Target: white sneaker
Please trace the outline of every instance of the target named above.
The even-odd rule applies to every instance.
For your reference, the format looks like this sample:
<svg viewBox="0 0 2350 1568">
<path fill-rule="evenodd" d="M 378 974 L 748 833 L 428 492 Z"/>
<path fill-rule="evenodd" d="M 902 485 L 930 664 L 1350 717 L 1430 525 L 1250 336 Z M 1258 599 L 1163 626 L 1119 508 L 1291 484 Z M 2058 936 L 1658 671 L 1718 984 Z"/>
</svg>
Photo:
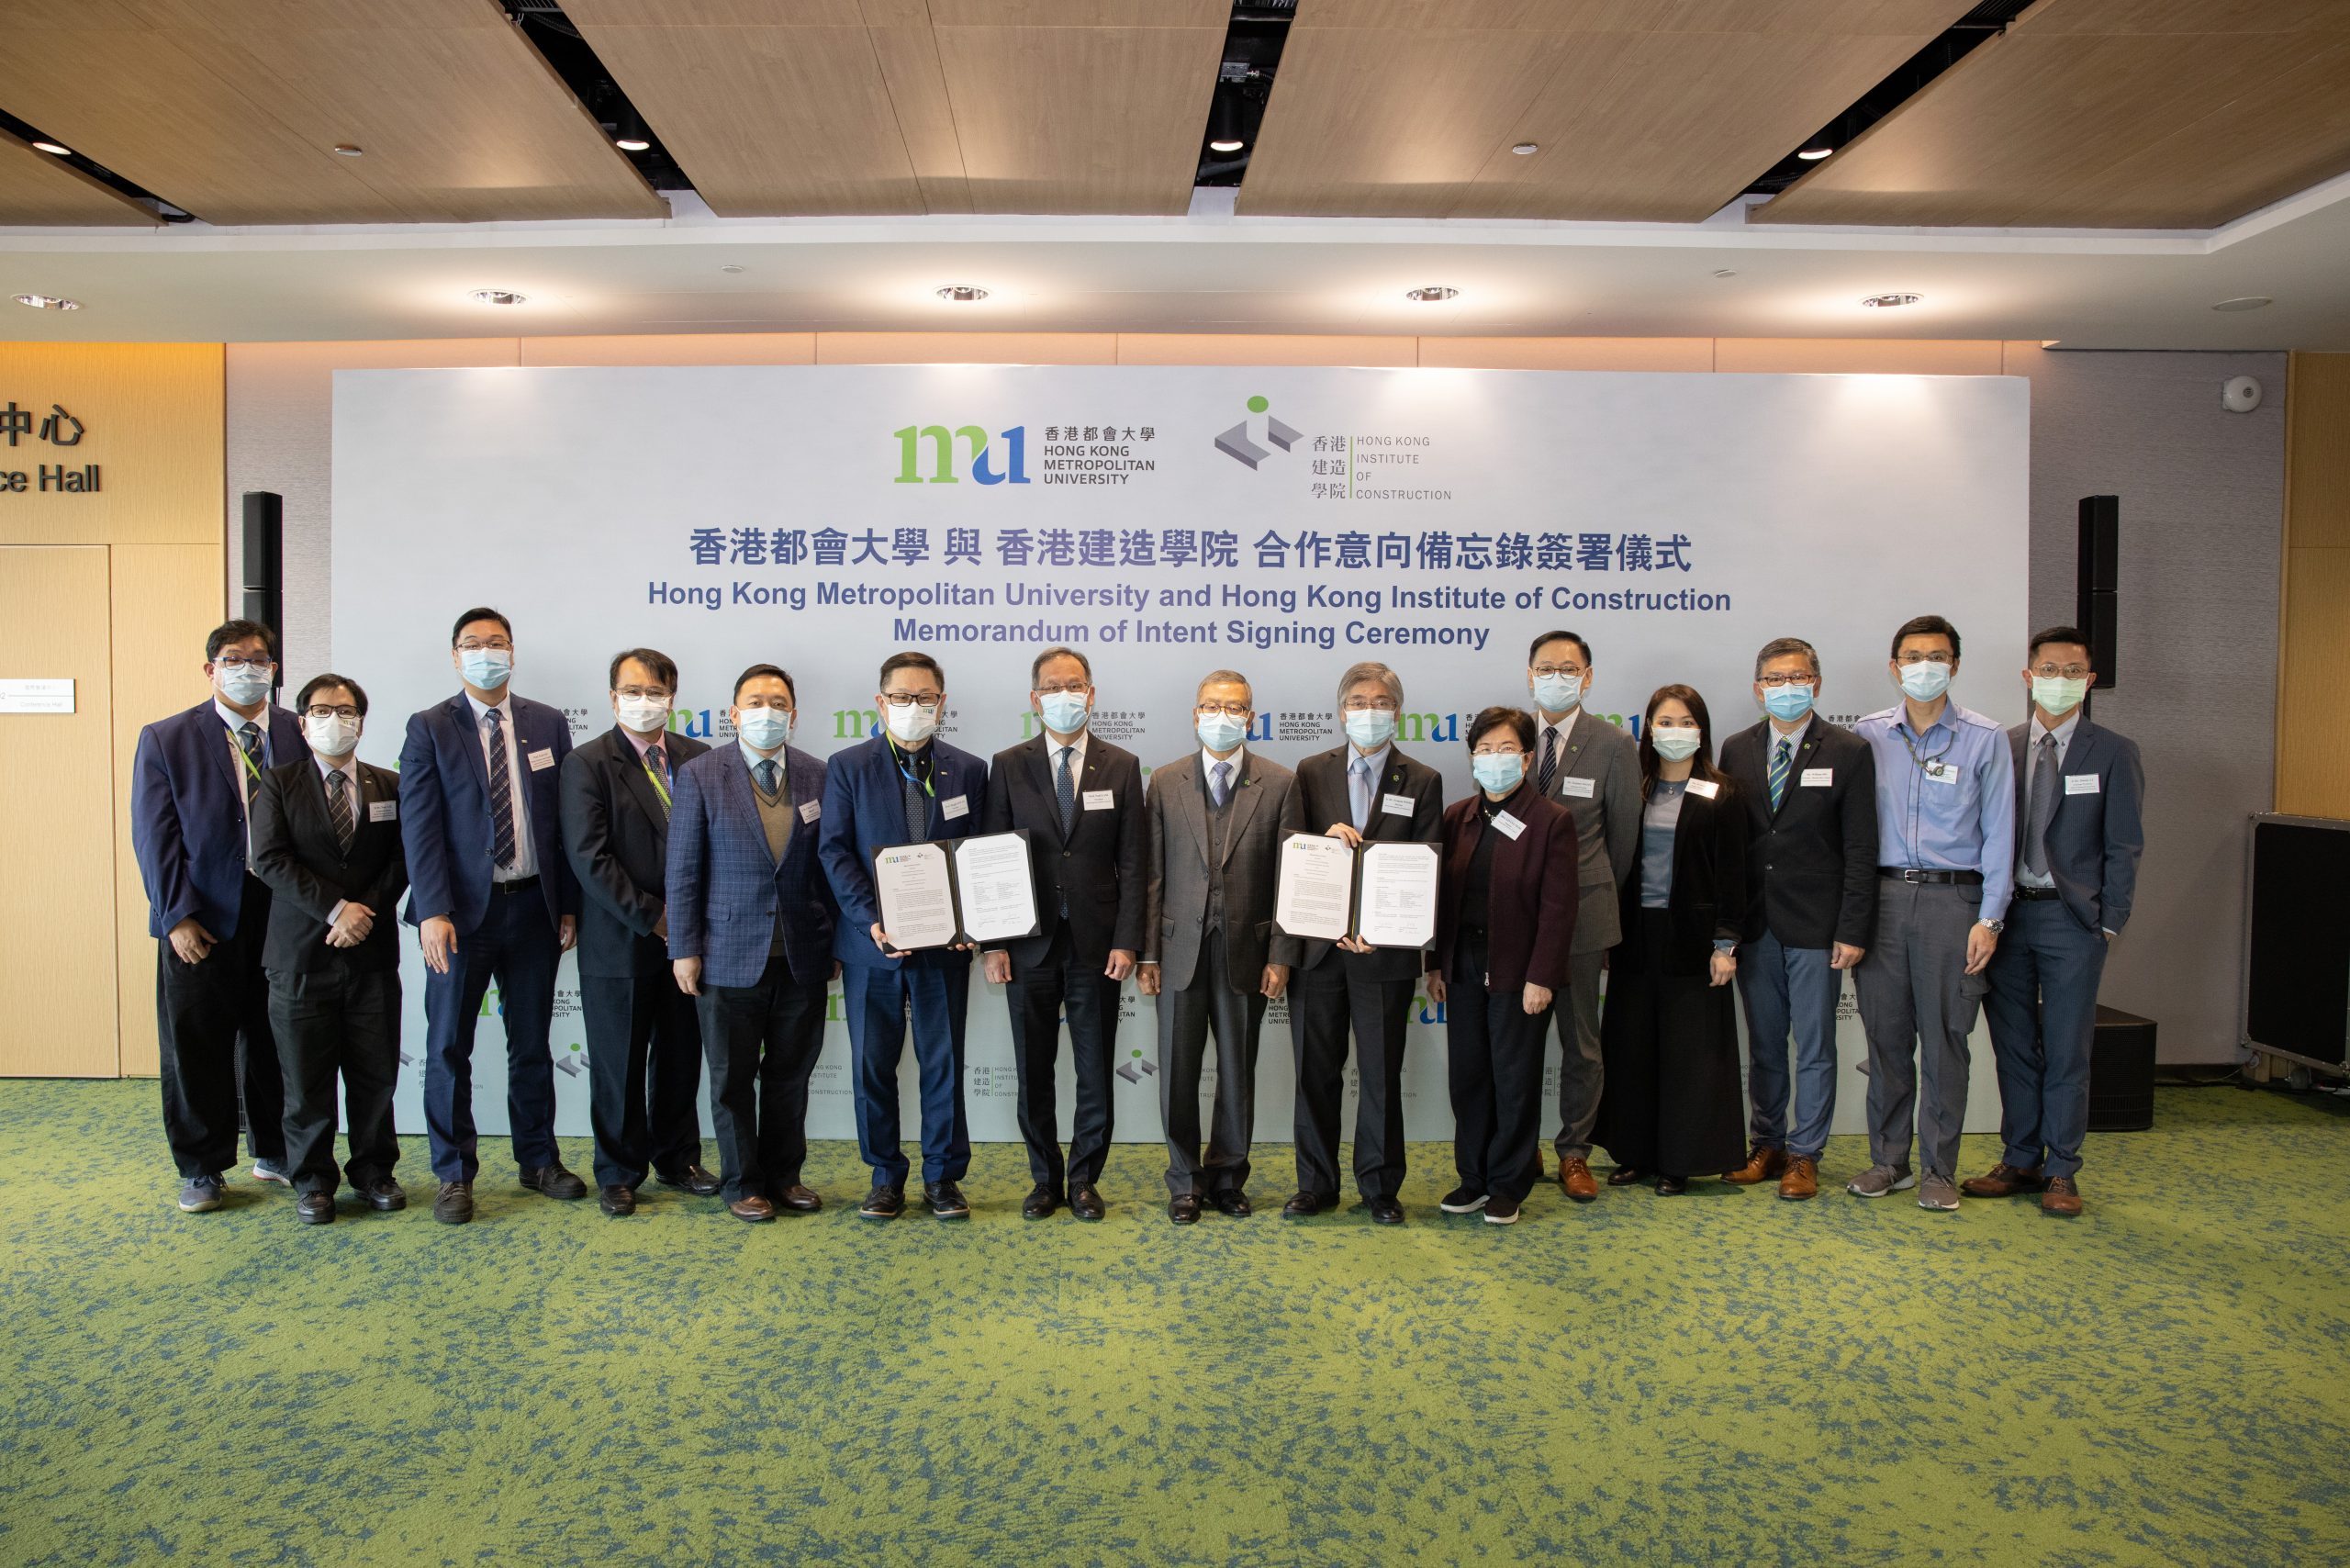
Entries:
<svg viewBox="0 0 2350 1568">
<path fill-rule="evenodd" d="M 1862 1198 L 1879 1198 L 1891 1192 L 1911 1189 L 1918 1184 L 1918 1178 L 1910 1169 L 1879 1164 L 1872 1166 L 1848 1183 L 1848 1192 Z"/>
<path fill-rule="evenodd" d="M 1438 1205 L 1440 1212 L 1449 1215 L 1463 1215 L 1474 1213 L 1485 1208 L 1489 1201 L 1488 1195 L 1482 1193 L 1473 1193 L 1465 1187 L 1455 1189 L 1442 1199 Z"/>
<path fill-rule="evenodd" d="M 1960 1206 L 1959 1190 L 1950 1177 L 1929 1171 L 1919 1189 L 1918 1204 L 1921 1209 L 1954 1213 Z"/>
<path fill-rule="evenodd" d="M 263 1182 L 291 1187 L 290 1176 L 285 1172 L 257 1160 L 252 1169 L 252 1174 L 254 1179 Z"/>
<path fill-rule="evenodd" d="M 1516 1224 L 1519 1217 L 1520 1206 L 1517 1203 L 1505 1199 L 1490 1199 L 1484 1206 L 1483 1215 L 1485 1224 L 1507 1226 Z"/>
</svg>

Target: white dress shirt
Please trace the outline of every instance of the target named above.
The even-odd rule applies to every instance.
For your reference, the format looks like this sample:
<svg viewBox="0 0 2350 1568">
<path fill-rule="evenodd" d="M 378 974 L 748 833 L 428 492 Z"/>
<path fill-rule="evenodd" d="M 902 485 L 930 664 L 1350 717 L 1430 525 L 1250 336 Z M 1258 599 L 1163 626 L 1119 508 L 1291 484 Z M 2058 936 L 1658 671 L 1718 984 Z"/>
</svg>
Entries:
<svg viewBox="0 0 2350 1568">
<path fill-rule="evenodd" d="M 473 711 L 478 745 L 482 747 L 486 766 L 493 769 L 503 764 L 510 779 L 517 858 L 511 869 L 493 864 L 494 882 L 518 881 L 537 875 L 535 852 L 530 827 L 527 794 L 527 778 L 509 695 L 502 693 L 497 704 L 484 704 L 468 690 L 466 699 Z M 498 712 L 504 750 L 502 758 L 490 752 L 487 716 L 494 709 Z"/>
<path fill-rule="evenodd" d="M 1538 734 L 1535 746 L 1528 761 L 1528 778 L 1539 780 L 1548 735 L 1556 734 L 1554 767 L 1557 771 L 1552 780 L 1552 790 L 1555 794 L 1559 780 L 1566 776 L 1571 756 L 1569 747 L 1571 733 L 1583 712 L 1579 705 L 1555 722 L 1539 722 L 1542 718 L 1538 708 Z"/>
<path fill-rule="evenodd" d="M 355 745 L 353 749 L 338 761 L 313 750 L 312 758 L 319 772 L 322 786 L 331 799 L 332 787 L 327 777 L 340 772 L 347 780 L 347 801 L 352 814 L 354 840 L 359 828 L 364 820 Z M 330 911 L 328 919 L 330 924 L 339 920 L 348 903 L 348 900 L 339 900 Z"/>
</svg>

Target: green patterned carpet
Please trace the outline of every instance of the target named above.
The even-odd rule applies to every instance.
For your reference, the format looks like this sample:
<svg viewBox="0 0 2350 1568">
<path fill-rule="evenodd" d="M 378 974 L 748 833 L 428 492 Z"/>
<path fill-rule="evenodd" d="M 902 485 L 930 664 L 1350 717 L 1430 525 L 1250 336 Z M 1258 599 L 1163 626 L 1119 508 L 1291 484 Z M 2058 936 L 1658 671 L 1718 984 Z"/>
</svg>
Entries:
<svg viewBox="0 0 2350 1568">
<path fill-rule="evenodd" d="M 2155 1133 L 2093 1137 L 2081 1221 L 2046 1220 L 2030 1202 L 1971 1204 L 1956 1217 L 1835 1193 L 1804 1205 L 1703 1182 L 1679 1202 L 1632 1188 L 1576 1210 L 1547 1188 L 1514 1230 L 1437 1215 L 1442 1146 L 1416 1147 L 1404 1230 L 1377 1231 L 1360 1213 L 1285 1225 L 1286 1148 L 1260 1165 L 1256 1218 L 1166 1224 L 1152 1149 L 1115 1152 L 1106 1224 L 1023 1223 L 1019 1151 L 981 1149 L 971 1223 L 860 1224 L 850 1210 L 865 1185 L 851 1146 L 823 1145 L 811 1173 L 834 1208 L 760 1227 L 664 1189 L 628 1222 L 520 1192 L 501 1161 L 485 1167 L 480 1223 L 436 1226 L 425 1207 L 298 1228 L 288 1193 L 239 1181 L 229 1211 L 189 1218 L 174 1210 L 152 1084 L 0 1082 L 1 1562 L 241 1564 L 1161 1563 L 2338 1563 L 2350 1560 L 2350 1124 L 2332 1108 L 2225 1089 L 2164 1091 Z M 1836 1139 L 1827 1174 L 1848 1178 L 1863 1151 Z M 1992 1139 L 1968 1139 L 1969 1170 L 1993 1159 Z M 404 1173 L 424 1184 L 421 1137 Z"/>
</svg>

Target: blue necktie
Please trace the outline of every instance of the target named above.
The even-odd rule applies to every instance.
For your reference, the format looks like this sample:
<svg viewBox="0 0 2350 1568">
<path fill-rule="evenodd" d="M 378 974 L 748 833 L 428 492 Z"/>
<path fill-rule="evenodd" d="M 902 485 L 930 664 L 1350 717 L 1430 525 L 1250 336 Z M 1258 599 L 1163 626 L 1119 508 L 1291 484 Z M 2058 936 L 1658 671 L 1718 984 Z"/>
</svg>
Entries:
<svg viewBox="0 0 2350 1568">
<path fill-rule="evenodd" d="M 778 783 L 778 765 L 771 759 L 765 759 L 758 764 L 756 769 L 759 789 L 765 794 L 772 798 L 777 794 Z"/>
<path fill-rule="evenodd" d="M 1774 812 L 1779 808 L 1785 793 L 1790 770 L 1790 741 L 1783 736 L 1778 741 L 1770 766 L 1768 778 L 1769 796 L 1772 807 Z"/>
<path fill-rule="evenodd" d="M 493 861 L 500 868 L 511 868 L 517 860 L 517 838 L 513 811 L 511 773 L 505 748 L 500 711 L 493 708 L 487 711 L 489 797 L 494 831 Z"/>
<path fill-rule="evenodd" d="M 1350 791 L 1354 825 L 1359 833 L 1367 833 L 1371 812 L 1372 778 L 1371 759 L 1359 756 L 1349 764 Z"/>
<path fill-rule="evenodd" d="M 1232 765 L 1228 762 L 1217 762 L 1212 771 L 1212 796 L 1216 808 L 1221 809 L 1226 804 L 1228 798 L 1228 781 L 1232 772 Z"/>
<path fill-rule="evenodd" d="M 1057 797 L 1063 836 L 1067 838 L 1073 831 L 1076 809 L 1076 795 L 1072 768 L 1074 746 L 1065 745 L 1059 748 L 1059 758 L 1057 780 Z"/>
</svg>

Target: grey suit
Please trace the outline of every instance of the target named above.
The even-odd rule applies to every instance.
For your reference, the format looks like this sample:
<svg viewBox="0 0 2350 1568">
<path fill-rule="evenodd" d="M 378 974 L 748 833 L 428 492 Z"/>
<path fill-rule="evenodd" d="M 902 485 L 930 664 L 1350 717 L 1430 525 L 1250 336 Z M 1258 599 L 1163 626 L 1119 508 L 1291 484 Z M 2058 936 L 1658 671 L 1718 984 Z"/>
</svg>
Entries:
<svg viewBox="0 0 2350 1568">
<path fill-rule="evenodd" d="M 1604 954 L 1621 940 L 1617 890 L 1631 869 L 1639 848 L 1642 803 L 1637 744 L 1606 720 L 1578 711 L 1548 793 L 1573 818 L 1579 849 L 1579 900 L 1566 991 L 1552 1004 L 1561 1039 L 1560 1129 L 1555 1144 L 1561 1159 L 1587 1158 L 1604 1081 L 1600 1038 L 1600 977 Z M 1549 734 L 1538 712 L 1538 740 L 1528 770 L 1539 781 Z"/>
<path fill-rule="evenodd" d="M 1272 925 L 1282 815 L 1295 778 L 1289 770 L 1244 749 L 1222 811 L 1213 808 L 1197 751 L 1155 770 L 1148 780 L 1143 962 L 1158 964 L 1162 989 L 1158 1002 L 1160 1099 L 1171 1161 L 1166 1181 L 1172 1195 L 1241 1190 L 1248 1176 L 1257 1047 L 1267 1001 L 1259 988 L 1267 964 L 1296 964 L 1298 944 Z M 1209 1035 L 1216 1041 L 1219 1072 L 1212 1126 L 1204 1158 L 1200 1146 L 1199 1084 Z"/>
</svg>

